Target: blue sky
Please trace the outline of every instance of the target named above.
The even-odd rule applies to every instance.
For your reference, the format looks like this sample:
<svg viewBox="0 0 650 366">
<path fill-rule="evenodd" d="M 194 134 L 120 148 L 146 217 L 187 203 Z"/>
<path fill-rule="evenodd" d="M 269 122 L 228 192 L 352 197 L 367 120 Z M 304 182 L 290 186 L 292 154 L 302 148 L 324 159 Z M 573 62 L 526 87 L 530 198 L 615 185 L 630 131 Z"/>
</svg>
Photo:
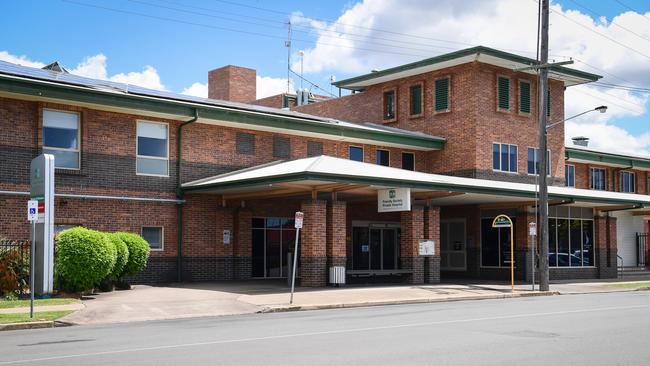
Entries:
<svg viewBox="0 0 650 366">
<path fill-rule="evenodd" d="M 23 56 L 25 61 L 45 63 L 58 60 L 71 70 L 86 62 L 78 71 L 87 76 L 98 76 L 181 92 L 196 83 L 198 93 L 203 92 L 208 70 L 228 64 L 252 67 L 267 80 L 266 93 L 279 92 L 286 83 L 287 50 L 284 46 L 288 18 L 294 25 L 293 61 L 297 61 L 297 50 L 305 50 L 305 77 L 329 91 L 329 77 L 334 74 L 338 80 L 367 72 L 374 68 L 384 68 L 479 44 L 495 47 L 530 56 L 535 49 L 535 0 L 438 0 L 434 2 L 422 0 L 311 1 L 197 0 L 25 0 L 6 2 L 0 15 L 0 57 L 10 60 Z M 573 67 L 606 76 L 603 82 L 650 88 L 650 48 L 650 2 L 646 0 L 565 0 L 553 2 L 555 11 L 551 15 L 551 54 L 559 60 L 571 56 L 579 60 Z M 649 94 L 594 86 L 586 89 L 567 92 L 566 116 L 602 104 L 610 105 L 607 116 L 588 116 L 567 126 L 567 134 L 580 133 L 590 135 L 596 147 L 648 154 L 650 149 L 650 116 L 647 110 Z"/>
</svg>

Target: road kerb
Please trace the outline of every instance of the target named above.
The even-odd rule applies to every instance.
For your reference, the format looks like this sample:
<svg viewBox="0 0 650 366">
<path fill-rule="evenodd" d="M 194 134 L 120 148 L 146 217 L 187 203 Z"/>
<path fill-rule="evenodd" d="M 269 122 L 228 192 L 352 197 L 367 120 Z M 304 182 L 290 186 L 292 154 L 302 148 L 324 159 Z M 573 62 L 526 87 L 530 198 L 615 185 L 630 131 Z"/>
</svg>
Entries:
<svg viewBox="0 0 650 366">
<path fill-rule="evenodd" d="M 0 324 L 0 331 L 20 330 L 29 329 L 54 328 L 54 321 L 36 321 L 34 322 L 10 323 L 4 324 Z"/>
</svg>

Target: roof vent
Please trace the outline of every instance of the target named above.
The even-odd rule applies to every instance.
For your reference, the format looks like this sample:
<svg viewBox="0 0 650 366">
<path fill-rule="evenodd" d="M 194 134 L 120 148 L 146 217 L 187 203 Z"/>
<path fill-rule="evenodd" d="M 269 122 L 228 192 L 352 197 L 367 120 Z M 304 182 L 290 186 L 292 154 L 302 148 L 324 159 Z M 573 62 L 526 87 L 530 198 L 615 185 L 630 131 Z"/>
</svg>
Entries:
<svg viewBox="0 0 650 366">
<path fill-rule="evenodd" d="M 69 72 L 57 61 L 43 67 L 42 68 L 42 69 L 47 70 L 68 74 Z"/>
<path fill-rule="evenodd" d="M 573 144 L 575 145 L 587 147 L 589 142 L 589 138 L 587 137 L 582 136 L 572 137 Z"/>
</svg>

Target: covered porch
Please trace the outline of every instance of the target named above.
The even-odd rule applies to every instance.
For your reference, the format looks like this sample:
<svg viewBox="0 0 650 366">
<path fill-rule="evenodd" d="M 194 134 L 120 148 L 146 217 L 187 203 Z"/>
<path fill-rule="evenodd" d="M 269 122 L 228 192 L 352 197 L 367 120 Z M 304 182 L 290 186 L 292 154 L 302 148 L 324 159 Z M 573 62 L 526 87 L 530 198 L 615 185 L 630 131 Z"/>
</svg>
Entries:
<svg viewBox="0 0 650 366">
<path fill-rule="evenodd" d="M 325 286 L 328 282 L 328 269 L 333 266 L 344 266 L 348 281 L 397 281 L 414 284 L 439 282 L 441 278 L 506 279 L 509 272 L 509 238 L 498 229 L 486 228 L 486 222 L 501 212 L 513 216 L 515 223 L 515 262 L 517 280 L 528 280 L 532 277 L 535 239 L 528 235 L 528 224 L 535 221 L 535 189 L 532 185 L 422 173 L 326 156 L 267 164 L 183 184 L 186 201 L 183 225 L 184 237 L 183 265 L 188 279 L 210 279 L 201 277 L 207 262 L 216 279 L 281 278 L 289 275 L 289 255 L 293 255 L 293 215 L 299 210 L 305 213 L 304 226 L 300 234 L 299 271 L 302 286 Z M 650 197 L 612 192 L 602 192 L 552 186 L 549 190 L 555 230 L 565 230 L 575 245 L 565 248 L 564 231 L 554 240 L 554 266 L 551 270 L 551 278 L 604 278 L 616 276 L 616 219 L 608 212 L 650 206 Z M 378 191 L 403 187 L 409 192 L 410 208 L 404 211 L 378 212 Z M 209 227 L 215 241 L 196 244 L 192 232 Z M 420 256 L 419 246 L 422 239 L 435 242 L 434 255 Z M 209 216 L 202 215 L 206 210 L 211 212 Z"/>
</svg>

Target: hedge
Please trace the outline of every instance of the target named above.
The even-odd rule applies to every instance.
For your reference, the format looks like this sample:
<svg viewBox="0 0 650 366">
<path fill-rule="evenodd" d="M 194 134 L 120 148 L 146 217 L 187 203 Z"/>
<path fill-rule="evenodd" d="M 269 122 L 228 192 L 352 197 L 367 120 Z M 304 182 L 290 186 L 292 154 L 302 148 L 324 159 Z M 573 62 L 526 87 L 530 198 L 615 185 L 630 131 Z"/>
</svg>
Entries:
<svg viewBox="0 0 650 366">
<path fill-rule="evenodd" d="M 116 261 L 112 271 L 109 275 L 109 277 L 114 278 L 119 278 L 127 263 L 129 258 L 129 252 L 128 248 L 126 244 L 117 234 L 113 233 L 104 233 L 116 248 Z"/>
<path fill-rule="evenodd" d="M 125 232 L 118 232 L 114 234 L 119 237 L 127 246 L 129 254 L 128 260 L 119 277 L 136 274 L 145 268 L 150 254 L 150 247 L 146 240 L 139 235 Z"/>
<path fill-rule="evenodd" d="M 76 227 L 64 231 L 59 234 L 57 239 L 56 270 L 62 281 L 63 288 L 70 291 L 81 291 L 91 289 L 110 274 L 113 270 L 117 256 L 117 249 L 105 234 L 94 230 L 90 230 L 82 227 Z"/>
</svg>

